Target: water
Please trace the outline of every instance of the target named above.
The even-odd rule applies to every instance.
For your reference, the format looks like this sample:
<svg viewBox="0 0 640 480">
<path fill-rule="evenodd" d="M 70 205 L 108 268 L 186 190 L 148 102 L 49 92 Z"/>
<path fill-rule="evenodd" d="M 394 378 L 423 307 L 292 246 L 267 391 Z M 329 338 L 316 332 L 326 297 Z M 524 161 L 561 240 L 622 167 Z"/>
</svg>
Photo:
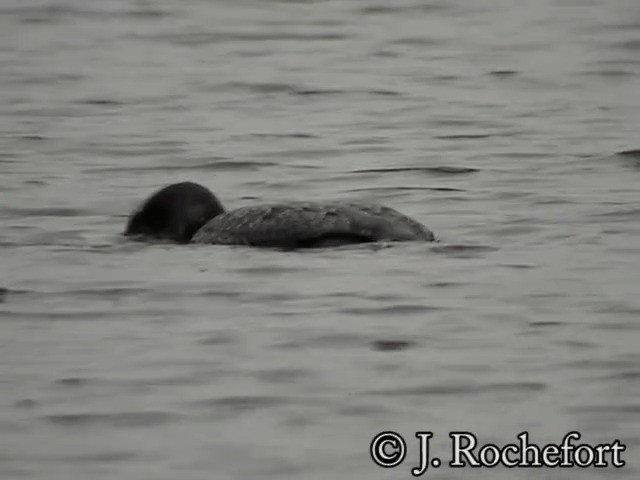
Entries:
<svg viewBox="0 0 640 480">
<path fill-rule="evenodd" d="M 537 443 L 558 442 L 574 428 L 593 444 L 619 439 L 627 445 L 624 469 L 439 469 L 424 478 L 549 479 L 638 478 L 640 437 L 639 268 L 640 210 L 638 206 L 640 99 L 640 6 L 637 1 L 516 0 L 359 2 L 353 1 L 8 1 L 0 6 L 0 237 L 3 278 L 0 286 L 0 476 L 4 479 L 243 479 L 408 478 L 417 461 L 416 430 L 435 431 L 434 452 L 447 459 L 450 430 L 472 430 L 482 442 L 511 443 L 526 429 Z M 129 212 L 156 188 L 180 180 L 195 180 L 211 188 L 228 207 L 275 200 L 345 199 L 383 202 L 426 223 L 441 238 L 441 243 L 354 247 L 301 253 L 228 247 L 152 245 L 129 242 L 120 236 Z M 394 470 L 379 469 L 369 458 L 369 441 L 382 429 L 400 431 L 409 443 L 406 463 Z"/>
</svg>

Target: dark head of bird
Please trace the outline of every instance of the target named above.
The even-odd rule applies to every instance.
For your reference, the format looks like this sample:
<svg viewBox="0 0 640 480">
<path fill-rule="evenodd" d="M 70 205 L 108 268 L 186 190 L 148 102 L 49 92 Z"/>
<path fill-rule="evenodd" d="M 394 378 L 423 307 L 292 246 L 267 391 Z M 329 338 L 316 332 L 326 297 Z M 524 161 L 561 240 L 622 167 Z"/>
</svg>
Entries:
<svg viewBox="0 0 640 480">
<path fill-rule="evenodd" d="M 156 192 L 137 209 L 130 217 L 125 231 L 125 235 L 176 241 L 180 243 L 188 243 L 197 231 L 212 218 L 224 212 L 224 208 L 215 196 L 207 188 L 192 182 L 182 182 L 165 187 Z"/>
</svg>

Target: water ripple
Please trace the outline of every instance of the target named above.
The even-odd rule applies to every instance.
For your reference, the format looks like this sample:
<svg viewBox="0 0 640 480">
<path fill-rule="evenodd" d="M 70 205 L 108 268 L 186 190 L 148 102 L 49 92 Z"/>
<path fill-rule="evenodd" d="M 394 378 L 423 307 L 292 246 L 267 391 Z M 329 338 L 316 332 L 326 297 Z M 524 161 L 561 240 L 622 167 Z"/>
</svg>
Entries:
<svg viewBox="0 0 640 480">
<path fill-rule="evenodd" d="M 134 412 L 102 413 L 84 413 L 54 414 L 43 417 L 46 421 L 55 425 L 66 427 L 76 427 L 105 426 L 122 428 L 153 427 L 178 420 L 181 416 L 174 413 L 159 411 L 138 411 Z"/>
<path fill-rule="evenodd" d="M 525 393 L 529 394 L 547 389 L 546 383 L 536 382 L 512 382 L 508 383 L 482 384 L 460 384 L 438 385 L 429 385 L 405 387 L 399 387 L 366 392 L 372 395 L 395 396 L 439 396 L 462 395 L 469 395 L 489 393 Z"/>
<path fill-rule="evenodd" d="M 145 40 L 155 43 L 162 42 L 180 46 L 197 47 L 228 43 L 245 42 L 279 42 L 302 41 L 333 42 L 349 38 L 348 34 L 326 32 L 308 33 L 287 32 L 283 31 L 276 33 L 267 31 L 263 32 L 248 32 L 230 31 L 228 32 L 201 32 L 179 33 L 148 35 L 136 35 L 131 37 L 132 39 Z"/>
</svg>

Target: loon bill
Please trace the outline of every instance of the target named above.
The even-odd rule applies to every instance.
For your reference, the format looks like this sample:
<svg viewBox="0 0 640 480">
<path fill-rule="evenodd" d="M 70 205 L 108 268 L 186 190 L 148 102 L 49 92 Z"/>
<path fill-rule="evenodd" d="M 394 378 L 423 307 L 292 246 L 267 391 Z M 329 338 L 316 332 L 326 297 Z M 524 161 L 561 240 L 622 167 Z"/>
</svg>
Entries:
<svg viewBox="0 0 640 480">
<path fill-rule="evenodd" d="M 427 227 L 391 208 L 375 204 L 330 202 L 326 203 L 306 202 L 279 203 L 244 207 L 226 212 L 220 202 L 207 188 L 192 182 L 184 182 L 167 186 L 156 192 L 131 214 L 124 235 L 170 240 L 182 243 L 199 243 L 294 248 L 319 247 L 381 241 L 434 241 L 434 235 Z"/>
</svg>

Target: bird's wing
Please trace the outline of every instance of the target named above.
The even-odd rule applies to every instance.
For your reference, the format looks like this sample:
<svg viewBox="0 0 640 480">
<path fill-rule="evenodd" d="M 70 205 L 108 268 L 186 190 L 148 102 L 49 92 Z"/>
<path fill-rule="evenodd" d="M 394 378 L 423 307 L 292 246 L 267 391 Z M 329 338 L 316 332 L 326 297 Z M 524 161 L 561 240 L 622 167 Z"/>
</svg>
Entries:
<svg viewBox="0 0 640 480">
<path fill-rule="evenodd" d="M 347 205 L 364 213 L 378 218 L 385 223 L 381 233 L 384 238 L 379 238 L 376 240 L 418 240 L 433 241 L 435 237 L 433 233 L 424 225 L 392 208 L 378 204 L 362 203 L 348 203 Z"/>
<path fill-rule="evenodd" d="M 383 228 L 379 219 L 375 216 L 349 205 L 302 203 L 298 203 L 243 207 L 220 215 L 211 220 L 197 232 L 192 241 L 198 243 L 243 244 L 262 246 L 298 246 L 319 238 L 332 237 L 352 237 L 364 241 L 375 241 Z"/>
</svg>

